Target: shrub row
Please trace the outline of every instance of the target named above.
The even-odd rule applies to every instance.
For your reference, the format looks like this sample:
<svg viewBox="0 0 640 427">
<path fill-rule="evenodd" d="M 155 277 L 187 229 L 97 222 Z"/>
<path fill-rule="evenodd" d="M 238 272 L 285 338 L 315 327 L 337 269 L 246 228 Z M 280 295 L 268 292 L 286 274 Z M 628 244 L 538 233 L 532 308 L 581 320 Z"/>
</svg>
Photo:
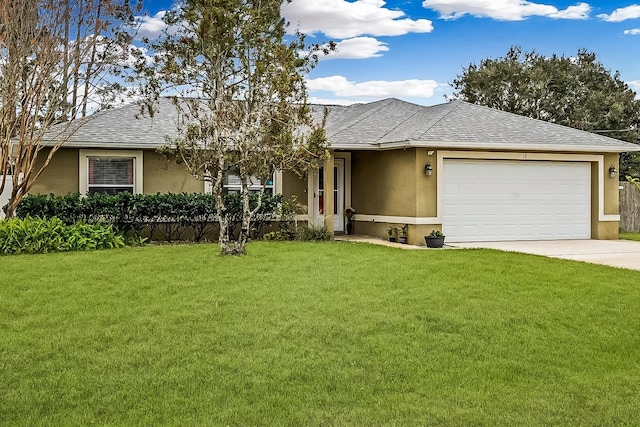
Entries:
<svg viewBox="0 0 640 427">
<path fill-rule="evenodd" d="M 30 254 L 65 251 L 78 251 L 122 247 L 126 244 L 124 237 L 116 232 L 111 225 L 77 223 L 69 226 L 56 218 L 44 219 L 27 217 L 23 219 L 15 218 L 0 222 L 0 254 L 17 254 L 26 253 Z"/>
<path fill-rule="evenodd" d="M 326 227 L 311 227 L 304 225 L 298 225 L 294 227 L 281 227 L 281 229 L 264 234 L 263 239 L 267 241 L 291 241 L 295 240 L 297 241 L 314 242 L 327 241 L 331 240 L 331 234 Z"/>
<path fill-rule="evenodd" d="M 74 224 L 80 222 L 91 224 L 103 223 L 112 225 L 124 234 L 170 241 L 185 239 L 200 241 L 206 234 L 217 231 L 215 201 L 214 195 L 194 193 L 139 194 L 121 193 L 113 195 L 97 193 L 85 196 L 75 193 L 64 196 L 46 195 L 30 195 L 25 197 L 17 207 L 16 214 L 19 218 L 34 217 L 48 218 L 55 217 L 59 218 L 66 224 Z M 259 235 L 266 223 L 273 219 L 282 202 L 282 196 L 263 195 L 261 207 L 254 218 L 254 238 Z M 242 214 L 242 202 L 239 194 L 233 193 L 225 196 L 226 214 L 229 218 L 232 232 L 240 226 Z M 251 206 L 256 207 L 258 200 L 257 195 L 253 194 L 250 197 Z"/>
</svg>

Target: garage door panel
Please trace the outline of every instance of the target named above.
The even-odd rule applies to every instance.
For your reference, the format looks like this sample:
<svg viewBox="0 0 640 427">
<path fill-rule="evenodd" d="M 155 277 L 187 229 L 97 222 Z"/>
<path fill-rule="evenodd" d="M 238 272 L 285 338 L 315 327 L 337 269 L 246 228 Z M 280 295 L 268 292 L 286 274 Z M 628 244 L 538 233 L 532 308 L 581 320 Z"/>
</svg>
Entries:
<svg viewBox="0 0 640 427">
<path fill-rule="evenodd" d="M 446 160 L 444 164 L 443 230 L 449 242 L 464 241 L 486 241 L 590 238 L 591 175 L 590 164 L 586 162 L 491 161 L 485 160 Z"/>
<path fill-rule="evenodd" d="M 462 231 L 465 235 L 472 236 L 478 236 L 482 235 L 480 233 L 479 226 L 469 225 L 461 227 Z"/>
<path fill-rule="evenodd" d="M 553 215 L 555 212 L 555 206 L 551 204 L 540 204 L 537 206 L 538 212 L 542 215 Z"/>
<path fill-rule="evenodd" d="M 500 210 L 497 204 L 488 204 L 480 206 L 480 214 L 483 215 L 498 215 L 500 214 Z"/>
</svg>

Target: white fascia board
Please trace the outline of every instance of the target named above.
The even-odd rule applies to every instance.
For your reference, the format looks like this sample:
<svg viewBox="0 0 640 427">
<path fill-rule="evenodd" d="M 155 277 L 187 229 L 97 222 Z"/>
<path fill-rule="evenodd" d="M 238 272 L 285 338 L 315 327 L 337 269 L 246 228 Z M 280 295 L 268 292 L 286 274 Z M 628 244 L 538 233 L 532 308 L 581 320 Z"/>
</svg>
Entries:
<svg viewBox="0 0 640 427">
<path fill-rule="evenodd" d="M 375 144 L 351 144 L 333 143 L 329 143 L 328 147 L 330 150 L 349 151 L 364 151 L 379 150 L 379 147 Z"/>
<path fill-rule="evenodd" d="M 635 151 L 640 151 L 640 145 L 633 144 L 630 146 L 617 145 L 607 146 L 603 145 L 573 144 L 537 144 L 515 143 L 506 144 L 502 143 L 480 143 L 458 142 L 404 141 L 398 142 L 374 144 L 381 150 L 424 147 L 425 148 L 448 148 L 483 150 L 519 150 L 565 152 L 584 152 L 615 153 Z"/>
<path fill-rule="evenodd" d="M 163 145 L 131 143 L 103 142 L 67 142 L 61 146 L 65 148 L 96 149 L 125 149 L 148 150 L 155 150 L 161 147 Z"/>
</svg>

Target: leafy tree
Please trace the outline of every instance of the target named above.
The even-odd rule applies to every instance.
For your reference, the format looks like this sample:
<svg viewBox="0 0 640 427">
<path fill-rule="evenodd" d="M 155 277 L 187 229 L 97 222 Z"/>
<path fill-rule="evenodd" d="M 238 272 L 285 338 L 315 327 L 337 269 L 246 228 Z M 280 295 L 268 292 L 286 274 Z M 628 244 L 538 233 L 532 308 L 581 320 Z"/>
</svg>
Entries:
<svg viewBox="0 0 640 427">
<path fill-rule="evenodd" d="M 63 143 L 77 128 L 81 121 L 73 120 L 89 115 L 92 106 L 106 107 L 122 87 L 108 78 L 115 68 L 128 60 L 131 35 L 126 32 L 127 26 L 133 22 L 132 2 L 128 0 L 0 0 L 0 194 L 4 190 L 8 176 L 13 175 L 13 188 L 6 214 L 12 216 L 16 207 Z M 56 141 L 51 144 L 46 158 L 37 166 L 36 160 L 42 149 L 48 147 L 44 136 L 56 126 Z"/>
<path fill-rule="evenodd" d="M 640 121 L 640 102 L 635 99 L 636 94 L 620 78 L 619 72 L 612 73 L 597 61 L 596 54 L 581 49 L 575 57 L 557 56 L 545 57 L 534 51 L 524 53 L 520 47 L 511 47 L 504 57 L 496 59 L 485 58 L 478 64 L 470 64 L 453 82 L 455 92 L 451 98 L 486 106 L 591 132 L 599 133 L 614 138 L 632 142 L 638 142 L 638 125 Z M 640 160 L 632 153 L 624 153 L 621 157 L 621 175 L 640 172 Z"/>
<path fill-rule="evenodd" d="M 216 215 L 221 229 L 219 241 L 223 254 L 243 254 L 251 229 L 252 219 L 260 208 L 264 186 L 277 170 L 291 170 L 303 174 L 326 157 L 326 142 L 323 129 L 313 124 L 306 101 L 307 94 L 304 77 L 317 58 L 305 53 L 304 37 L 300 34 L 287 35 L 285 22 L 280 15 L 281 0 L 186 0 L 176 9 L 163 17 L 168 29 L 161 38 L 150 44 L 157 57 L 153 66 L 139 71 L 147 80 L 143 93 L 149 95 L 145 105 L 149 113 L 153 114 L 153 99 L 170 88 L 179 117 L 179 137 L 169 141 L 163 152 L 179 157 L 194 177 L 211 183 L 216 205 Z M 232 219 L 225 204 L 224 179 L 230 173 L 237 175 L 241 182 L 242 219 L 238 239 L 233 241 L 229 226 Z M 250 181 L 262 183 L 255 208 L 250 205 Z"/>
</svg>

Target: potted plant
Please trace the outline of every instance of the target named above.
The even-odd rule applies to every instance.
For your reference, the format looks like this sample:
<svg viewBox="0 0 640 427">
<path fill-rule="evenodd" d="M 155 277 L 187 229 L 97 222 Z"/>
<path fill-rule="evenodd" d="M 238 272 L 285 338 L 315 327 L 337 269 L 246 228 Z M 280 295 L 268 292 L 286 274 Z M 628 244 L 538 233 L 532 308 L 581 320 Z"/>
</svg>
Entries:
<svg viewBox="0 0 640 427">
<path fill-rule="evenodd" d="M 391 242 L 397 242 L 397 240 L 398 228 L 394 226 L 390 226 L 387 230 L 388 235 L 390 243 Z"/>
<path fill-rule="evenodd" d="M 408 224 L 403 225 L 405 226 L 400 227 L 400 231 L 399 240 L 398 238 L 399 243 L 406 244 L 408 243 Z"/>
<path fill-rule="evenodd" d="M 349 207 L 345 209 L 345 215 L 347 218 L 346 231 L 348 236 L 349 235 L 353 234 L 353 218 L 356 212 L 354 208 L 350 207 Z"/>
<path fill-rule="evenodd" d="M 442 248 L 444 244 L 445 237 L 443 233 L 437 230 L 432 230 L 429 235 L 424 237 L 425 238 L 425 242 L 428 248 Z"/>
</svg>

